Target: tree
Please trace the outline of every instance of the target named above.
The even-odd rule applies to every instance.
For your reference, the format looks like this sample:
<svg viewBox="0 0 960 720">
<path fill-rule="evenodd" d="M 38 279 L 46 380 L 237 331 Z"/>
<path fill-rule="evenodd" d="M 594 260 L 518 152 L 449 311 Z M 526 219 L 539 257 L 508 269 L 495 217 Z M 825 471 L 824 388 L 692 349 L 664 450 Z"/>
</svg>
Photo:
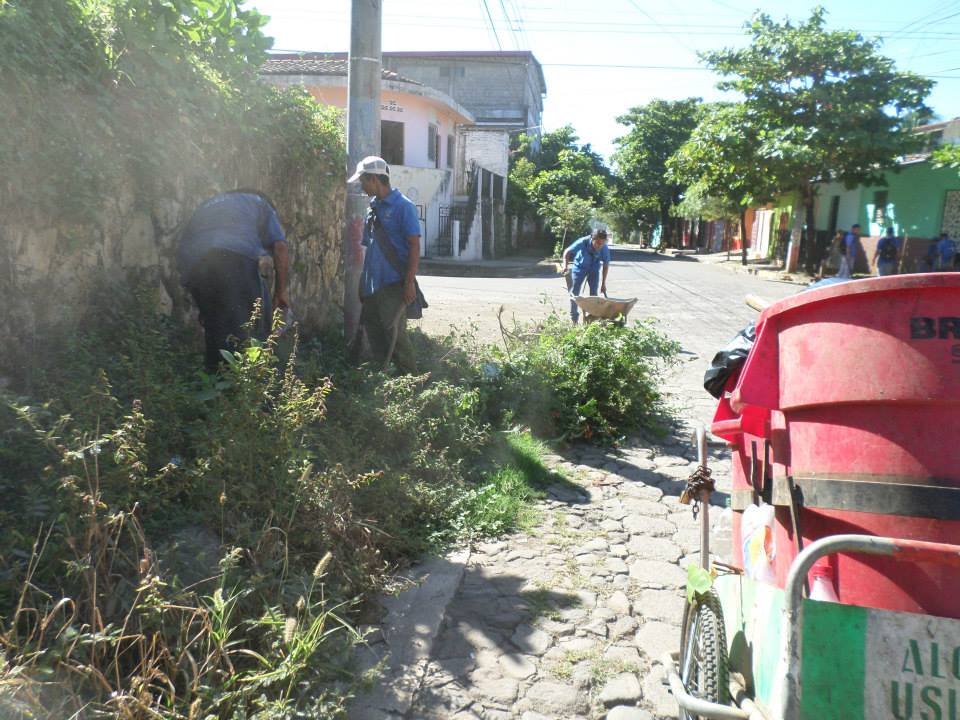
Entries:
<svg viewBox="0 0 960 720">
<path fill-rule="evenodd" d="M 698 180 L 686 188 L 682 201 L 673 207 L 672 212 L 676 216 L 691 220 L 703 219 L 708 221 L 725 220 L 731 220 L 739 218 L 740 208 L 731 198 L 712 194 L 704 181 Z"/>
<path fill-rule="evenodd" d="M 508 195 L 509 211 L 521 217 L 538 212 L 541 207 L 549 205 L 551 196 L 563 197 L 568 195 L 586 200 L 592 207 L 602 204 L 607 196 L 611 175 L 600 156 L 591 149 L 589 144 L 581 146 L 577 144 L 579 139 L 570 125 L 545 134 L 537 148 L 532 137 L 524 135 L 519 138 L 513 151 L 509 176 L 511 191 Z"/>
<path fill-rule="evenodd" d="M 594 212 L 594 204 L 589 200 L 566 193 L 565 194 L 548 196 L 540 206 L 540 212 L 546 223 L 553 233 L 561 235 L 554 253 L 559 255 L 565 246 L 568 232 L 585 229 Z"/>
<path fill-rule="evenodd" d="M 954 145 L 944 145 L 933 150 L 931 158 L 933 166 L 938 168 L 945 167 L 949 167 L 955 169 L 960 169 L 960 146 Z"/>
<path fill-rule="evenodd" d="M 807 21 L 795 25 L 788 20 L 777 24 L 767 14 L 758 13 L 746 27 L 752 43 L 745 48 L 725 49 L 700 55 L 719 74 L 733 78 L 719 82 L 718 88 L 741 93 L 746 114 L 757 129 L 758 154 L 774 165 L 784 191 L 798 191 L 805 207 L 808 233 L 814 231 L 813 210 L 816 183 L 835 179 L 850 184 L 883 184 L 883 170 L 895 165 L 899 158 L 922 147 L 922 140 L 909 131 L 916 118 L 930 113 L 924 102 L 933 82 L 918 75 L 896 70 L 894 62 L 879 53 L 880 40 L 867 40 L 854 31 L 825 29 L 825 9 L 816 7 Z M 807 252 L 807 262 L 816 262 L 815 253 Z"/>
<path fill-rule="evenodd" d="M 673 182 L 696 187 L 698 192 L 717 199 L 723 205 L 736 209 L 739 218 L 742 242 L 742 264 L 747 263 L 745 213 L 749 206 L 771 200 L 779 186 L 776 164 L 758 152 L 763 129 L 756 125 L 745 104 L 739 103 L 727 103 L 712 106 L 686 142 L 668 162 L 668 176 Z"/>
<path fill-rule="evenodd" d="M 609 194 L 600 214 L 604 221 L 612 230 L 618 238 L 627 241 L 635 230 L 648 235 L 656 227 L 659 217 L 659 206 L 654 198 L 629 194 L 620 190 L 619 184 L 615 184 L 614 190 Z"/>
<path fill-rule="evenodd" d="M 702 105 L 700 97 L 676 101 L 655 100 L 645 105 L 632 108 L 625 114 L 617 118 L 617 122 L 628 127 L 628 133 L 614 141 L 619 146 L 613 155 L 617 179 L 616 193 L 620 198 L 641 197 L 646 201 L 634 204 L 636 225 L 649 224 L 651 204 L 655 204 L 663 230 L 669 242 L 672 235 L 670 208 L 679 201 L 683 190 L 683 185 L 666 178 L 666 162 L 687 140 L 699 121 Z"/>
</svg>

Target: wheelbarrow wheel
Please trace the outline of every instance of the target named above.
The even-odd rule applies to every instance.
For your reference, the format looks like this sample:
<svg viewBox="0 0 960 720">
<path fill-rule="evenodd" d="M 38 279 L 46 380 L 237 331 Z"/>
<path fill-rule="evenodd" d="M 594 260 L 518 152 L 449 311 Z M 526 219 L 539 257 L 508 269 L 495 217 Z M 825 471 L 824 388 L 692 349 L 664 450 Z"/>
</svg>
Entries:
<svg viewBox="0 0 960 720">
<path fill-rule="evenodd" d="M 724 621 L 719 599 L 713 590 L 696 596 L 693 603 L 686 603 L 681 634 L 680 676 L 689 693 L 705 701 L 722 704 L 729 704 L 729 681 Z M 697 720 L 698 716 L 691 715 L 681 710 L 681 720 Z"/>
</svg>

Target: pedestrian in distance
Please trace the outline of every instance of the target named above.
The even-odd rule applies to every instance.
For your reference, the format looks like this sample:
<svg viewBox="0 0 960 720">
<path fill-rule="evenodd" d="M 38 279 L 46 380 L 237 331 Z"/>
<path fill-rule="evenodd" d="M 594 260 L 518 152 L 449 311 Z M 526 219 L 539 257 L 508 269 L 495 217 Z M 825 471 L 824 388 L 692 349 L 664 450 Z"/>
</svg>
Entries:
<svg viewBox="0 0 960 720">
<path fill-rule="evenodd" d="M 203 201 L 195 210 L 180 235 L 178 246 L 178 267 L 182 281 L 196 302 L 205 337 L 204 367 L 209 374 L 216 372 L 222 360 L 221 350 L 235 351 L 249 336 L 248 327 L 256 302 L 261 304 L 260 316 L 252 329 L 253 336 L 261 340 L 266 338 L 271 328 L 273 307 L 289 310 L 288 283 L 288 244 L 275 207 L 267 196 L 255 190 L 241 189 L 218 194 Z M 259 259 L 268 255 L 273 256 L 275 279 L 272 301 L 259 270 Z"/>
<path fill-rule="evenodd" d="M 418 267 L 421 229 L 416 206 L 397 189 L 391 187 L 389 166 L 381 157 L 369 156 L 359 161 L 348 182 L 359 181 L 363 192 L 371 197 L 362 243 L 366 248 L 359 286 L 361 305 L 360 328 L 366 336 L 375 359 L 386 368 L 392 360 L 402 372 L 413 374 L 417 368 L 414 350 L 406 329 L 407 319 L 421 317 L 420 308 L 427 306 L 415 280 Z M 350 356 L 355 362 L 359 359 L 362 337 L 359 331 L 350 348 Z"/>
<path fill-rule="evenodd" d="M 939 238 L 935 237 L 930 239 L 923 262 L 924 272 L 933 272 L 937 269 L 939 252 L 938 248 Z"/>
<path fill-rule="evenodd" d="M 563 271 L 566 275 L 572 263 L 571 280 L 569 286 L 572 296 L 579 296 L 584 282 L 587 282 L 590 296 L 598 295 L 598 284 L 600 293 L 606 295 L 606 282 L 610 260 L 610 252 L 607 242 L 607 231 L 599 228 L 589 235 L 578 238 L 565 249 L 563 255 Z M 570 312 L 572 322 L 576 324 L 579 320 L 579 311 L 576 302 L 571 299 Z"/>
<path fill-rule="evenodd" d="M 937 263 L 936 270 L 943 272 L 952 271 L 956 254 L 956 244 L 949 236 L 946 232 L 942 232 L 937 243 Z"/>
<path fill-rule="evenodd" d="M 841 267 L 841 263 L 844 252 L 844 241 L 845 233 L 842 229 L 838 229 L 831 241 L 827 258 L 825 264 L 830 271 L 837 273 Z"/>
<path fill-rule="evenodd" d="M 894 233 L 893 227 L 888 227 L 885 234 L 878 242 L 873 255 L 873 262 L 876 266 L 878 276 L 885 276 L 897 274 L 897 264 L 899 260 L 899 245 Z"/>
<path fill-rule="evenodd" d="M 860 231 L 860 224 L 854 224 L 849 232 L 845 234 L 842 249 L 842 255 L 837 277 L 848 278 L 852 277 L 855 264 L 857 249 L 859 245 Z"/>
</svg>

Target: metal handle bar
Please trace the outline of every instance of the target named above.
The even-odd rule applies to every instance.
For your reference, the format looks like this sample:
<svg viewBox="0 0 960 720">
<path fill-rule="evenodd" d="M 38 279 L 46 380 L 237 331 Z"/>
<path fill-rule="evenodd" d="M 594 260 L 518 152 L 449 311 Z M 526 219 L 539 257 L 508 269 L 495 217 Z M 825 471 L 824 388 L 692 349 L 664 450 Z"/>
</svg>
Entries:
<svg viewBox="0 0 960 720">
<path fill-rule="evenodd" d="M 670 689 L 679 707 L 696 716 L 718 720 L 751 720 L 751 714 L 742 709 L 732 706 L 715 703 L 694 697 L 688 693 L 676 669 L 676 662 L 672 653 L 666 653 L 661 660 L 665 668 Z"/>
<path fill-rule="evenodd" d="M 804 582 L 816 561 L 822 557 L 838 553 L 859 553 L 885 556 L 898 561 L 929 561 L 960 568 L 960 546 L 942 543 L 854 534 L 828 536 L 813 542 L 802 551 L 792 563 L 786 580 L 782 627 L 786 630 L 784 634 L 772 704 L 777 712 L 776 717 L 785 720 L 798 720 L 800 716 L 800 687 L 801 639 L 803 626 L 802 603 Z"/>
</svg>

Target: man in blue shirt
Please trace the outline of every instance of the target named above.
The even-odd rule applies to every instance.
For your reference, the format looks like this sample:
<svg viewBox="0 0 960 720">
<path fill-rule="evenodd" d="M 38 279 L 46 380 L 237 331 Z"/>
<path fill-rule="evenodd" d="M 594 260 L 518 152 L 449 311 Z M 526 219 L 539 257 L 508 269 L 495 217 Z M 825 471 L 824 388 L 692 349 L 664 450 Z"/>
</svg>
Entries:
<svg viewBox="0 0 960 720">
<path fill-rule="evenodd" d="M 899 244 L 895 236 L 893 227 L 887 227 L 885 236 L 879 239 L 873 257 L 873 261 L 877 268 L 877 272 L 878 276 L 886 276 L 896 274 L 897 266 L 899 259 Z"/>
<path fill-rule="evenodd" d="M 853 224 L 850 231 L 845 234 L 842 248 L 843 252 L 840 267 L 836 277 L 841 277 L 850 278 L 855 268 L 858 249 L 860 242 L 860 224 Z"/>
<path fill-rule="evenodd" d="M 954 260 L 956 253 L 956 244 L 944 231 L 940 236 L 937 246 L 938 257 L 937 270 L 944 272 L 953 270 Z"/>
<path fill-rule="evenodd" d="M 572 262 L 571 289 L 573 296 L 579 296 L 584 280 L 588 282 L 590 296 L 598 295 L 598 284 L 601 293 L 606 294 L 606 281 L 610 260 L 610 252 L 607 243 L 607 231 L 599 228 L 590 235 L 579 238 L 564 250 L 563 257 L 564 261 L 563 270 L 565 274 Z M 579 321 L 579 314 L 576 302 L 571 300 L 570 314 L 574 325 Z"/>
<path fill-rule="evenodd" d="M 348 182 L 360 181 L 363 192 L 371 197 L 370 208 L 362 242 L 366 249 L 359 285 L 361 304 L 360 326 L 364 331 L 376 360 L 384 364 L 393 360 L 402 372 L 416 373 L 416 360 L 412 345 L 406 331 L 406 309 L 416 298 L 416 275 L 419 259 L 421 229 L 416 206 L 397 189 L 391 188 L 389 166 L 381 157 L 369 156 L 359 162 Z M 350 354 L 355 358 L 360 354 L 356 340 Z"/>
<path fill-rule="evenodd" d="M 259 272 L 259 257 L 273 255 L 275 273 L 273 305 L 282 310 L 289 307 L 288 288 L 288 246 L 275 208 L 269 198 L 257 191 L 238 190 L 220 194 L 205 200 L 194 212 L 180 236 L 177 260 L 181 278 L 197 304 L 205 335 L 205 369 L 211 373 L 216 371 L 221 360 L 220 350 L 237 348 L 236 342 L 248 338 L 243 327 L 250 319 L 256 299 L 260 298 L 262 313 L 253 335 L 262 339 L 270 332 L 272 316 L 271 300 Z"/>
</svg>

